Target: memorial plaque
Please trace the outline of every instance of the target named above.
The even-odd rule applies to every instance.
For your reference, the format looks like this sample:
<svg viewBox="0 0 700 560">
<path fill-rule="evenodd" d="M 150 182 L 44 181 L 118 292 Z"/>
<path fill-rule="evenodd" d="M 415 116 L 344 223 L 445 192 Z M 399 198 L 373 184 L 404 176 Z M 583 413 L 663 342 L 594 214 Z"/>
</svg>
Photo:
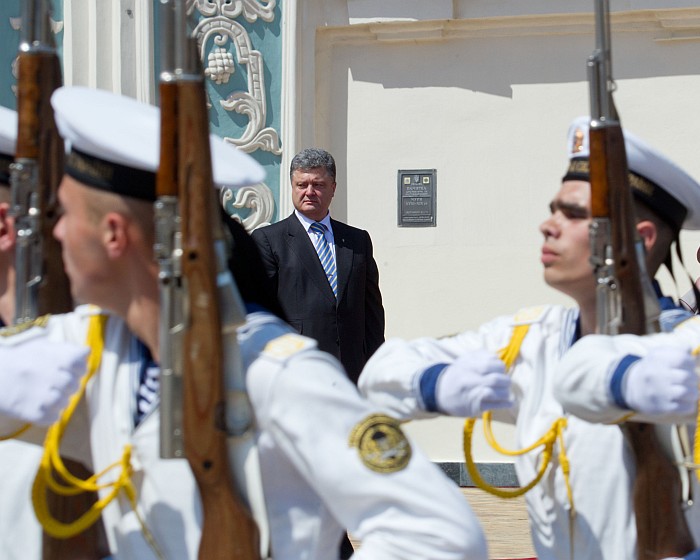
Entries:
<svg viewBox="0 0 700 560">
<path fill-rule="evenodd" d="M 398 170 L 398 227 L 436 227 L 436 169 L 424 169 L 422 170 Z"/>
</svg>

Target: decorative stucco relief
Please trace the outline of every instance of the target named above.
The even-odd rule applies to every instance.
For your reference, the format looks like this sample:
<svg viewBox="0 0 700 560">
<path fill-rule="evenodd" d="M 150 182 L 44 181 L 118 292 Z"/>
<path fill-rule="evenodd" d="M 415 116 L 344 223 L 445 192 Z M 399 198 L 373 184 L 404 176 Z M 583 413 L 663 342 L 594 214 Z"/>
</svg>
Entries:
<svg viewBox="0 0 700 560">
<path fill-rule="evenodd" d="M 261 53 L 253 49 L 248 33 L 242 25 L 223 16 L 216 16 L 201 20 L 192 34 L 197 40 L 201 58 L 205 68 L 205 75 L 219 85 L 226 84 L 235 71 L 233 49 L 239 64 L 247 68 L 248 91 L 231 91 L 226 98 L 219 103 L 227 110 L 246 115 L 249 119 L 248 125 L 240 138 L 225 137 L 224 140 L 235 145 L 244 151 L 250 153 L 260 149 L 279 155 L 281 151 L 277 131 L 270 127 L 265 127 L 267 114 L 266 93 L 264 78 L 264 63 Z"/>
<path fill-rule="evenodd" d="M 203 0 L 188 0 L 188 14 L 195 8 L 205 17 L 210 17 L 220 15 L 233 19 L 242 14 L 246 20 L 252 23 L 256 21 L 258 17 L 267 22 L 273 21 L 274 17 L 273 11 L 276 6 L 276 0 L 217 0 L 213 1 Z"/>
<path fill-rule="evenodd" d="M 226 111 L 234 111 L 247 117 L 249 122 L 239 138 L 224 137 L 225 141 L 248 153 L 261 150 L 280 155 L 281 151 L 278 132 L 274 128 L 265 126 L 267 118 L 266 88 L 264 78 L 264 62 L 262 54 L 253 48 L 248 31 L 234 19 L 242 16 L 251 24 L 259 18 L 267 22 L 273 21 L 276 0 L 187 0 L 188 15 L 196 10 L 202 17 L 191 34 L 196 38 L 206 77 L 220 87 L 227 85 L 238 67 L 246 67 L 248 91 L 231 91 L 219 102 Z M 248 230 L 269 224 L 274 213 L 275 202 L 273 193 L 264 183 L 234 191 L 230 189 L 223 190 L 222 198 L 225 208 L 250 209 L 250 214 L 244 219 L 236 216 Z"/>
<path fill-rule="evenodd" d="M 262 3 L 258 0 L 214 0 L 188 0 L 188 11 L 196 9 L 203 16 L 193 31 L 193 35 L 197 40 L 206 76 L 220 86 L 227 83 L 236 70 L 236 62 L 247 69 L 247 91 L 231 91 L 227 97 L 220 102 L 224 109 L 248 116 L 249 122 L 240 138 L 225 137 L 225 140 L 250 153 L 259 149 L 279 155 L 281 152 L 278 132 L 273 128 L 265 126 L 267 115 L 266 90 L 264 78 L 264 61 L 261 53 L 253 49 L 249 34 L 245 28 L 233 19 L 242 14 L 248 22 L 255 22 L 259 16 L 265 21 L 272 21 L 276 0 L 271 0 Z"/>
<path fill-rule="evenodd" d="M 263 184 L 239 188 L 235 191 L 229 188 L 223 189 L 221 201 L 224 208 L 232 207 L 236 209 L 246 208 L 252 212 L 245 218 L 232 214 L 234 218 L 241 222 L 247 231 L 251 231 L 259 227 L 270 225 L 274 212 L 275 203 L 273 194 L 270 189 Z"/>
</svg>

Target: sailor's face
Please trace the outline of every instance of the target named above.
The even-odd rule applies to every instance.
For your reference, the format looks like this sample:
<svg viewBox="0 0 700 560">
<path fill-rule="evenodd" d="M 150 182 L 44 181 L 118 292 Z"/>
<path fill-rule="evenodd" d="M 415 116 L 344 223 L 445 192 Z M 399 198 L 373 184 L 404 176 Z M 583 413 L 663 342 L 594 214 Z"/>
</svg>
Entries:
<svg viewBox="0 0 700 560">
<path fill-rule="evenodd" d="M 54 237 L 61 243 L 64 268 L 70 280 L 72 294 L 77 303 L 91 303 L 99 305 L 99 289 L 108 273 L 99 222 L 90 208 L 89 199 L 92 190 L 69 176 L 64 177 L 59 187 L 58 196 L 62 209 L 62 213 L 54 229 Z"/>
<path fill-rule="evenodd" d="M 550 216 L 541 224 L 540 229 L 544 237 L 541 255 L 541 261 L 544 267 L 544 277 L 547 284 L 576 299 L 586 298 L 594 291 L 595 285 L 593 272 L 590 262 L 589 228 L 591 223 L 590 202 L 590 183 L 583 181 L 565 181 L 550 205 Z"/>
</svg>

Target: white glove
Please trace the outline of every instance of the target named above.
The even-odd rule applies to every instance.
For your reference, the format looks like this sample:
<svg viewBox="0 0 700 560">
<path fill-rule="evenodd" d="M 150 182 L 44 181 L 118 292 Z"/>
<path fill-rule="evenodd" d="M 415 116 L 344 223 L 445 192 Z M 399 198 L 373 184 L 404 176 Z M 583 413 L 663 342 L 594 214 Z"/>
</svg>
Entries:
<svg viewBox="0 0 700 560">
<path fill-rule="evenodd" d="M 698 399 L 698 380 L 695 370 L 695 362 L 688 349 L 673 347 L 660 347 L 651 349 L 649 353 L 631 366 L 622 383 L 622 392 L 625 400 L 631 409 L 646 415 L 689 415 L 695 412 Z"/>
<path fill-rule="evenodd" d="M 0 414 L 38 425 L 46 426 L 54 423 L 68 403 L 69 399 L 78 389 L 80 379 L 86 370 L 86 359 L 89 351 L 87 347 L 66 343 L 51 342 L 41 336 L 10 347 L 0 347 Z"/>
<path fill-rule="evenodd" d="M 460 417 L 477 417 L 486 410 L 511 407 L 512 401 L 509 392 L 511 381 L 509 376 L 505 372 L 505 365 L 493 353 L 483 350 L 478 350 L 465 353 L 443 370 L 437 382 L 435 396 L 437 409 L 444 413 Z"/>
</svg>

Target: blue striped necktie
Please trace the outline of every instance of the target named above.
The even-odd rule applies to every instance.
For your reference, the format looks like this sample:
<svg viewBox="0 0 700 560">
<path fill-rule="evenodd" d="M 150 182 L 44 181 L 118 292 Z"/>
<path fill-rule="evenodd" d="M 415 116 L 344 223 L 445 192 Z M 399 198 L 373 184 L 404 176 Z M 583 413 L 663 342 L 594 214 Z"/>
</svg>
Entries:
<svg viewBox="0 0 700 560">
<path fill-rule="evenodd" d="M 331 248 L 326 238 L 325 234 L 326 226 L 318 221 L 311 224 L 309 229 L 313 231 L 316 236 L 316 240 L 314 243 L 315 248 L 325 272 L 329 283 L 337 299 L 337 273 L 335 260 L 333 256 Z"/>
</svg>

